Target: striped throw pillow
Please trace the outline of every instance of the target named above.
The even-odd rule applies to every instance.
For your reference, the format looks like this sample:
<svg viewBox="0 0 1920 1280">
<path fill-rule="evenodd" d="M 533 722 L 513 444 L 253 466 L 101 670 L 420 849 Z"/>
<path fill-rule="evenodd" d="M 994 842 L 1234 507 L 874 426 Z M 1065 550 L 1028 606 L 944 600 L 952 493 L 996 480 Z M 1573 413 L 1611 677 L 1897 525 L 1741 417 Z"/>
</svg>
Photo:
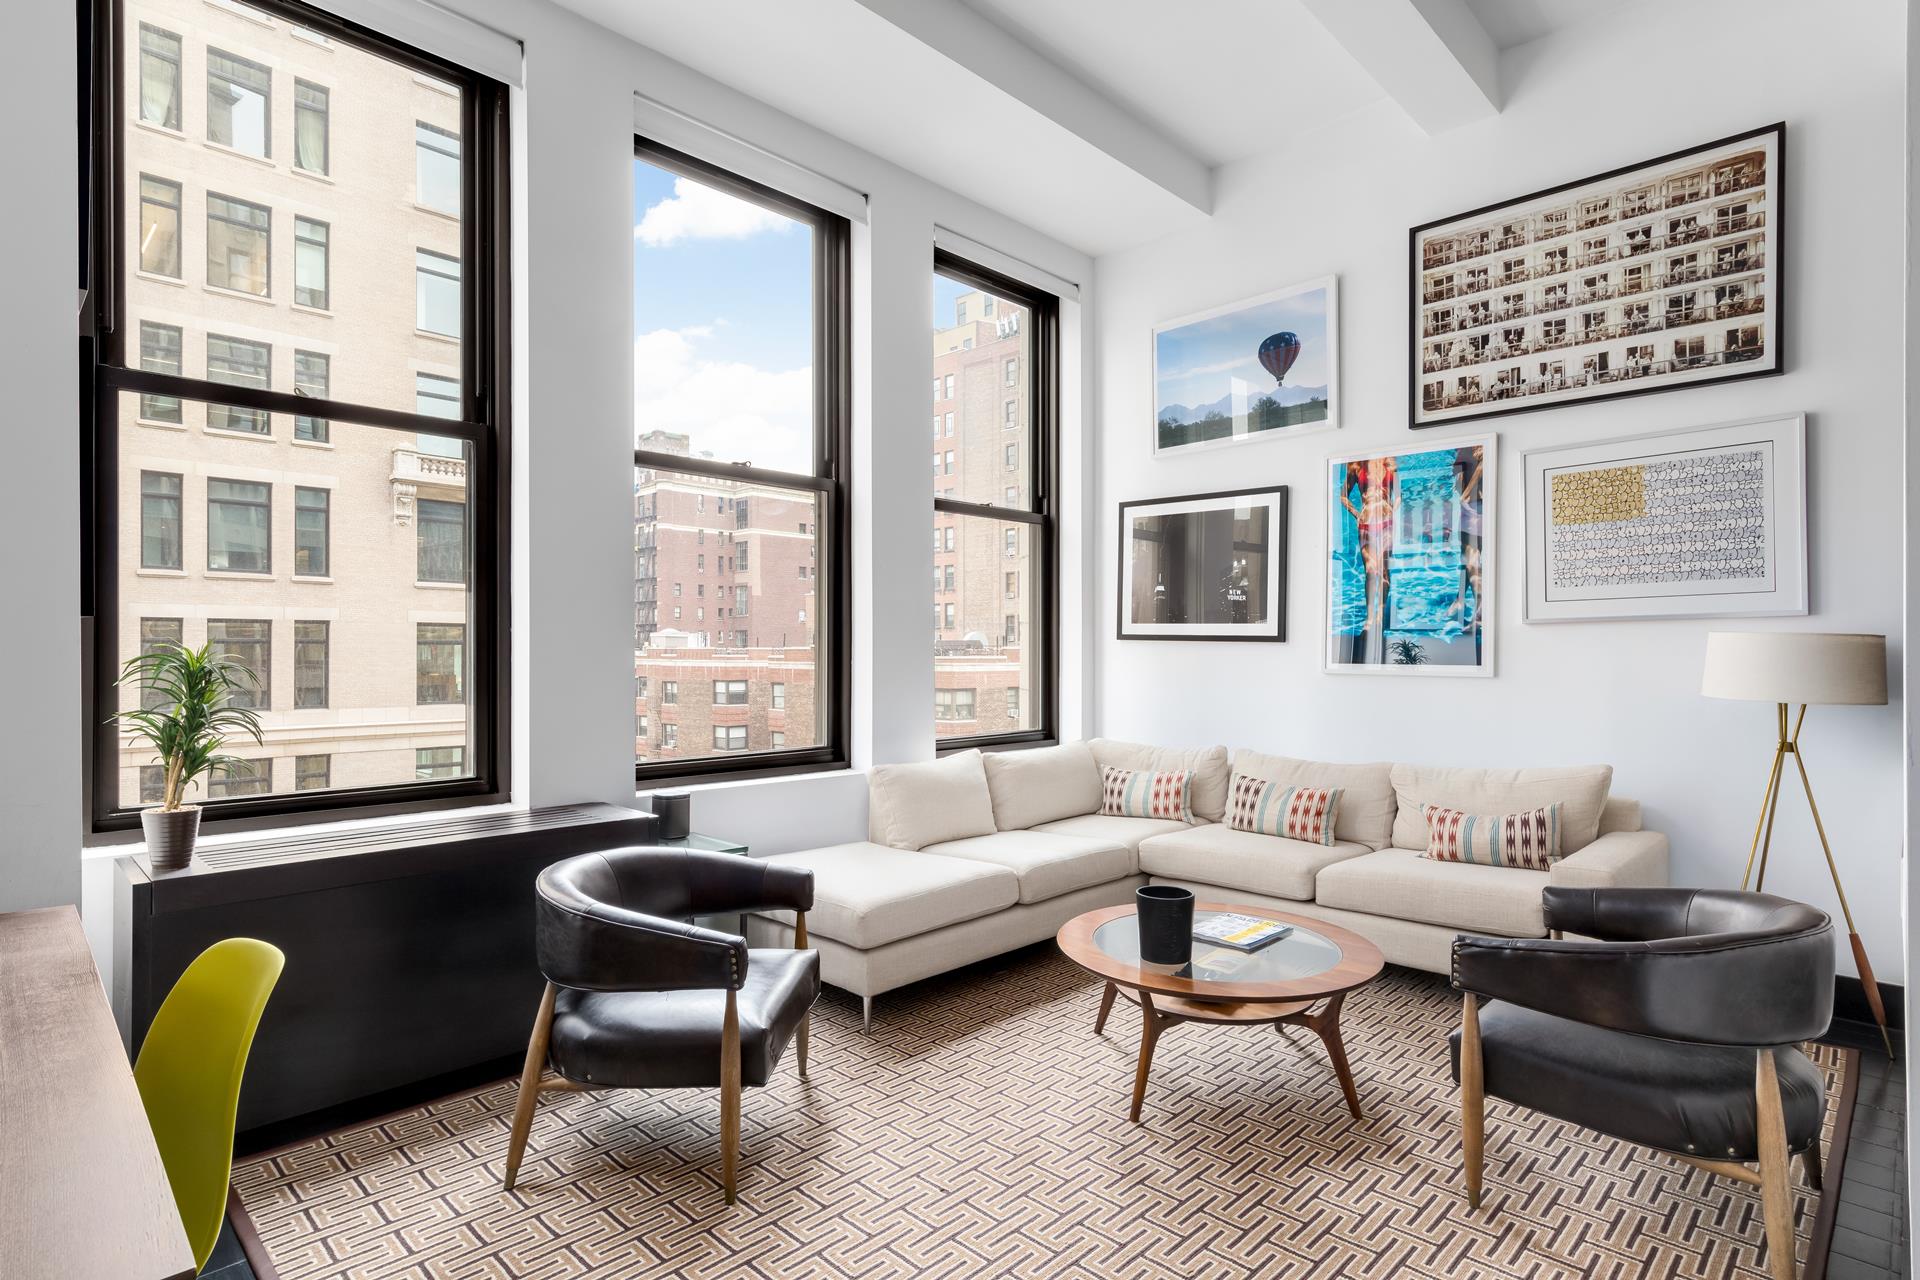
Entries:
<svg viewBox="0 0 1920 1280">
<path fill-rule="evenodd" d="M 1231 780 L 1226 817 L 1230 828 L 1328 846 L 1335 844 L 1335 815 L 1343 789 L 1294 786 L 1237 773 Z"/>
<path fill-rule="evenodd" d="M 1103 771 L 1103 794 L 1101 811 L 1103 815 L 1161 819 L 1192 822 L 1190 799 L 1193 775 L 1188 771 L 1164 771 L 1130 770 L 1108 765 Z"/>
<path fill-rule="evenodd" d="M 1557 803 L 1534 810 L 1498 816 L 1475 815 L 1432 804 L 1422 806 L 1429 836 L 1426 859 L 1547 871 L 1562 855 L 1561 805 Z"/>
</svg>

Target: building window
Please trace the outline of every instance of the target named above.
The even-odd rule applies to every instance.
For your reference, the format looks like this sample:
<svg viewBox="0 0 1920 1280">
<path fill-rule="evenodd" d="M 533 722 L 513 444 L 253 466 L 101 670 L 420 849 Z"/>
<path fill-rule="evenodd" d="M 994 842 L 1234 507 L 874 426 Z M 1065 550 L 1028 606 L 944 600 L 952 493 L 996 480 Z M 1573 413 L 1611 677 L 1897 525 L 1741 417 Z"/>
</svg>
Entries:
<svg viewBox="0 0 1920 1280">
<path fill-rule="evenodd" d="M 663 680 L 661 700 L 664 705 L 670 705 L 677 704 L 678 684 L 677 680 Z"/>
<path fill-rule="evenodd" d="M 207 635 L 213 654 L 233 660 L 246 670 L 228 700 L 228 705 L 262 711 L 269 710 L 271 702 L 271 622 L 263 620 L 239 620 L 213 619 L 207 623 Z"/>
<path fill-rule="evenodd" d="M 775 730 L 770 733 L 770 746 L 774 749 L 778 749 L 786 746 L 786 737 L 784 732 Z"/>
<path fill-rule="evenodd" d="M 465 775 L 465 749 L 459 746 L 445 746 L 429 748 L 415 748 L 415 778 L 419 780 L 439 780 L 460 778 Z"/>
<path fill-rule="evenodd" d="M 417 526 L 418 530 L 417 579 L 423 582 L 464 583 L 466 579 L 466 503 L 421 498 L 417 504 Z"/>
<path fill-rule="evenodd" d="M 140 26 L 140 91 L 139 120 L 175 131 L 181 130 L 182 70 L 180 35 L 142 22 Z"/>
<path fill-rule="evenodd" d="M 215 767 L 208 775 L 208 798 L 214 800 L 270 794 L 272 790 L 271 759 L 237 759 Z"/>
<path fill-rule="evenodd" d="M 948 356 L 979 372 L 960 379 L 960 454 L 976 457 L 998 447 L 1002 468 L 966 468 L 955 491 L 935 498 L 936 549 L 950 556 L 968 590 L 940 594 L 935 636 L 936 736 L 943 751 L 962 741 L 1034 741 L 1053 733 L 1054 646 L 1051 634 L 1055 513 L 1051 481 L 1056 382 L 1057 299 L 938 250 L 934 260 L 935 351 L 951 351 L 973 338 L 970 356 Z M 969 689 L 943 689 L 964 673 Z M 1036 698 L 1008 694 L 1015 688 L 1040 691 Z M 992 319 L 968 326 L 967 313 Z"/>
<path fill-rule="evenodd" d="M 636 681 L 637 691 L 637 697 L 644 698 L 648 696 L 649 688 L 649 678 L 645 676 L 639 676 Z"/>
<path fill-rule="evenodd" d="M 497 804 L 505 792 L 507 629 L 501 625 L 508 575 L 503 519 L 510 349 L 505 214 L 510 205 L 508 88 L 436 55 L 345 24 L 233 0 L 163 6 L 103 5 L 78 69 L 85 86 L 82 135 L 115 144 L 87 149 L 79 191 L 86 224 L 81 261 L 85 490 L 91 497 L 89 588 L 98 651 L 86 739 L 91 758 L 90 835 L 136 828 L 144 755 L 105 721 L 142 697 L 109 679 L 142 642 L 141 613 L 182 616 L 189 637 L 277 651 L 279 696 L 264 726 L 277 753 L 315 752 L 313 772 L 279 764 L 238 785 L 211 823 L 272 816 L 288 822 L 393 801 L 395 787 L 423 800 Z M 389 737 L 409 680 L 407 634 L 421 622 L 459 624 L 456 643 L 428 642 L 430 706 L 413 711 L 413 741 Z M 426 270 L 414 293 L 363 285 L 352 272 L 384 255 Z M 407 755 L 418 745 L 457 747 L 458 768 L 418 779 Z M 336 634 L 348 647 L 338 684 L 321 661 Z M 385 112 L 380 104 L 419 102 L 416 112 Z M 426 150 L 408 174 L 410 141 Z"/>
<path fill-rule="evenodd" d="M 140 624 L 141 654 L 151 654 L 166 646 L 180 646 L 183 642 L 183 620 L 179 618 L 142 618 Z M 142 686 L 140 706 L 145 709 L 153 709 L 170 705 L 163 691 Z"/>
<path fill-rule="evenodd" d="M 139 777 L 139 803 L 143 805 L 153 805 L 162 803 L 164 799 L 165 767 L 160 765 L 140 766 Z"/>
<path fill-rule="evenodd" d="M 458 215 L 460 206 L 460 147 L 458 135 L 424 122 L 416 121 L 416 198 L 419 205 L 439 212 Z"/>
<path fill-rule="evenodd" d="M 784 682 L 771 682 L 770 691 L 770 708 L 776 710 L 784 710 L 786 706 L 786 686 Z"/>
<path fill-rule="evenodd" d="M 323 577 L 329 576 L 330 528 L 330 491 L 321 488 L 295 487 L 294 576 Z"/>
<path fill-rule="evenodd" d="M 459 704 L 465 702 L 465 643 L 466 629 L 463 624 L 435 624 L 417 623 L 417 703 L 422 704 Z"/>
<path fill-rule="evenodd" d="M 324 310 L 329 307 L 329 224 L 297 216 L 295 223 L 295 301 L 298 305 Z"/>
<path fill-rule="evenodd" d="M 322 754 L 296 755 L 294 766 L 294 784 L 296 790 L 324 790 L 330 786 L 330 755 Z"/>
<path fill-rule="evenodd" d="M 207 140 L 262 159 L 270 156 L 270 70 L 265 66 L 215 48 L 208 48 Z"/>
<path fill-rule="evenodd" d="M 210 381 L 265 390 L 269 389 L 271 349 L 267 344 L 210 333 L 207 339 L 207 376 Z M 270 414 L 264 410 L 212 404 L 208 409 L 207 424 L 209 429 L 260 435 L 271 434 Z"/>
<path fill-rule="evenodd" d="M 677 748 L 678 732 L 678 724 L 668 723 L 662 723 L 660 731 L 660 744 L 663 749 L 673 750 Z"/>
<path fill-rule="evenodd" d="M 295 168 L 325 176 L 329 171 L 329 90 L 323 87 L 296 78 L 295 83 Z"/>
<path fill-rule="evenodd" d="M 455 338 L 460 337 L 461 275 L 459 259 L 423 249 L 416 249 L 416 329 Z"/>
<path fill-rule="evenodd" d="M 265 206 L 209 192 L 207 199 L 206 281 L 211 286 L 264 297 L 270 295 L 270 261 L 271 211 Z"/>
<path fill-rule="evenodd" d="M 182 566 L 182 477 L 178 474 L 141 472 L 141 567 L 148 569 L 181 570 Z"/>
<path fill-rule="evenodd" d="M 271 573 L 271 486 L 265 483 L 211 479 L 208 483 L 208 570 L 216 572 L 265 574 Z"/>
<path fill-rule="evenodd" d="M 294 388 L 295 394 L 324 400 L 330 396 L 330 357 L 326 354 L 296 350 L 294 354 Z M 294 421 L 294 439 L 317 443 L 327 443 L 331 434 L 327 419 L 298 415 Z"/>
<path fill-rule="evenodd" d="M 762 728 L 718 726 L 694 724 L 678 746 L 637 734 L 637 782 L 761 768 L 830 768 L 847 761 L 848 646 L 845 561 L 848 533 L 850 228 L 844 219 L 686 156 L 641 140 L 634 161 L 634 319 L 641 332 L 677 326 L 676 314 L 724 314 L 734 317 L 730 340 L 777 344 L 789 370 L 803 364 L 812 393 L 748 433 L 721 416 L 687 416 L 690 367 L 640 349 L 636 359 L 635 509 L 653 513 L 636 528 L 651 548 L 637 559 L 636 599 L 667 601 L 676 582 L 693 582 L 700 596 L 686 605 L 692 628 L 638 626 L 635 667 L 710 683 L 715 706 L 762 706 L 777 673 L 786 707 L 778 758 Z M 685 236 L 679 211 L 693 203 L 725 211 L 743 234 L 717 239 Z M 724 669 L 739 679 L 713 680 L 710 648 L 730 649 Z M 702 574 L 724 575 L 711 592 L 700 592 Z"/>
<path fill-rule="evenodd" d="M 329 704 L 330 624 L 325 621 L 294 621 L 294 707 L 299 708 L 325 708 Z"/>
<path fill-rule="evenodd" d="M 181 275 L 180 229 L 181 213 L 181 188 L 179 183 L 142 174 L 139 179 L 140 205 L 139 269 L 143 272 L 178 279 Z"/>
</svg>

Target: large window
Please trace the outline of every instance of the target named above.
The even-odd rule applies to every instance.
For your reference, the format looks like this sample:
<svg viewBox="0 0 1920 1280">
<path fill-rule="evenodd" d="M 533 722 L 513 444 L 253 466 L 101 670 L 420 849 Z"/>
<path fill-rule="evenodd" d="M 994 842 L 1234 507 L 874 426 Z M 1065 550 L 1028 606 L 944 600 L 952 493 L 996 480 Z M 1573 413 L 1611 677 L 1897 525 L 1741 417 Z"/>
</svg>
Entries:
<svg viewBox="0 0 1920 1280">
<path fill-rule="evenodd" d="M 1046 739 L 1054 734 L 1054 544 L 1055 299 L 940 252 L 935 258 L 933 335 L 934 381 L 938 398 L 957 400 L 959 429 L 951 447 L 943 436 L 935 452 L 934 575 L 935 732 L 943 746 Z"/>
<path fill-rule="evenodd" d="M 138 6 L 94 0 L 94 27 L 105 45 L 85 60 L 88 85 L 86 290 L 87 462 L 94 695 L 88 725 L 95 830 L 135 828 L 152 753 L 107 722 L 144 695 L 115 684 L 121 662 L 163 636 L 194 648 L 208 643 L 258 672 L 263 688 L 243 693 L 260 711 L 266 745 L 236 744 L 249 763 L 207 784 L 208 821 L 495 802 L 504 797 L 505 410 L 509 397 L 505 87 L 296 0 L 235 0 Z M 411 166 L 407 149 L 428 143 L 433 153 Z"/>
<path fill-rule="evenodd" d="M 848 432 L 848 228 L 845 219 L 642 140 L 634 163 L 636 368 L 635 533 L 636 760 L 641 784 L 670 777 L 834 766 L 845 762 L 847 650 L 845 466 Z"/>
</svg>

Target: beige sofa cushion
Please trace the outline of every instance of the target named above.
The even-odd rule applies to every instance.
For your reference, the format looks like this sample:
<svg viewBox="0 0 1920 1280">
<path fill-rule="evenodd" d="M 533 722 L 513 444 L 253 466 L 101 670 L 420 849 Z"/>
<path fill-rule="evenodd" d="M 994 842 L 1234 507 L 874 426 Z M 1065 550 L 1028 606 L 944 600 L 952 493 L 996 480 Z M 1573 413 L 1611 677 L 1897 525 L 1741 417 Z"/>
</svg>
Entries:
<svg viewBox="0 0 1920 1280">
<path fill-rule="evenodd" d="M 901 850 L 918 850 L 930 844 L 991 833 L 996 829 L 993 806 L 980 751 L 971 749 L 934 762 L 878 766 L 869 772 L 869 840 Z"/>
<path fill-rule="evenodd" d="M 1234 751 L 1231 772 L 1293 786 L 1340 788 L 1342 792 L 1335 814 L 1335 838 L 1340 841 L 1364 844 L 1374 851 L 1392 844 L 1396 804 L 1391 763 L 1330 763 L 1270 755 L 1243 748 Z"/>
<path fill-rule="evenodd" d="M 1076 890 L 1121 879 L 1135 873 L 1133 852 L 1116 842 L 1034 831 L 1006 831 L 927 847 L 924 854 L 973 859 L 1007 868 L 1019 877 L 1019 900 L 1024 903 L 1040 902 Z"/>
<path fill-rule="evenodd" d="M 1224 817 L 1230 773 L 1228 753 L 1224 747 L 1185 749 L 1165 748 L 1098 737 L 1088 743 L 1100 768 L 1117 767 L 1126 769 L 1156 771 L 1188 771 L 1193 775 L 1190 802 L 1196 819 L 1217 822 Z"/>
<path fill-rule="evenodd" d="M 1143 841 L 1156 835 L 1189 830 L 1188 824 L 1176 820 L 1127 817 L 1092 813 L 1035 826 L 1036 831 L 1090 838 L 1122 846 L 1135 855 Z"/>
<path fill-rule="evenodd" d="M 1046 748 L 988 753 L 983 759 L 996 828 L 1001 831 L 1024 830 L 1049 822 L 1098 812 L 1102 802 L 1101 770 L 1090 747 L 1082 741 Z"/>
<path fill-rule="evenodd" d="M 1489 934 L 1535 937 L 1545 935 L 1542 894 L 1549 881 L 1549 872 L 1429 860 L 1411 849 L 1390 848 L 1329 866 L 1318 875 L 1316 900 L 1320 905 Z"/>
<path fill-rule="evenodd" d="M 979 860 L 897 850 L 868 841 L 775 855 L 767 861 L 806 868 L 814 872 L 814 907 L 808 914 L 809 931 L 863 950 L 1003 910 L 1019 901 L 1019 878 L 1007 868 Z"/>
<path fill-rule="evenodd" d="M 1395 763 L 1391 774 L 1397 801 L 1392 844 L 1399 849 L 1425 850 L 1429 836 L 1421 806 L 1432 803 L 1474 814 L 1507 814 L 1561 803 L 1562 853 L 1577 852 L 1597 836 L 1613 773 L 1610 765 L 1525 769 L 1454 768 Z"/>
<path fill-rule="evenodd" d="M 1327 846 L 1237 830 L 1215 823 L 1158 836 L 1143 841 L 1139 848 L 1139 868 L 1151 876 L 1195 880 L 1222 887 L 1221 898 L 1229 898 L 1235 889 L 1304 901 L 1314 899 L 1317 876 L 1330 865 L 1370 853 L 1365 845 L 1345 842 Z"/>
</svg>

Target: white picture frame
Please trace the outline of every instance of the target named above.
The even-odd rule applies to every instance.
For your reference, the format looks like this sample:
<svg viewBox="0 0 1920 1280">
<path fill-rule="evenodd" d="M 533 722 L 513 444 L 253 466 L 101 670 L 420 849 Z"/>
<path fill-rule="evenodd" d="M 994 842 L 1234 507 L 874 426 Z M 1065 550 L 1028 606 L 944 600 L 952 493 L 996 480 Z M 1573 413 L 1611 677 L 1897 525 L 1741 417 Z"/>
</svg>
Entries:
<svg viewBox="0 0 1920 1280">
<path fill-rule="evenodd" d="M 1152 439 L 1156 457 L 1335 430 L 1340 426 L 1338 277 L 1327 275 L 1157 324 L 1151 334 Z M 1276 388 L 1305 360 L 1303 379 L 1288 390 L 1323 391 L 1324 415 L 1318 419 L 1260 427 L 1254 420 L 1254 409 L 1268 392 L 1271 369 L 1263 364 L 1262 343 L 1285 335 L 1299 339 L 1295 355 Z M 1223 434 L 1197 439 L 1215 419 L 1192 416 L 1219 409 L 1228 425 Z M 1315 403 L 1311 395 L 1299 404 L 1278 406 L 1282 415 Z M 1188 421 L 1163 426 L 1163 417 L 1172 412 Z M 1324 383 L 1311 381 L 1316 371 L 1324 374 Z"/>
<path fill-rule="evenodd" d="M 1522 456 L 1526 538 L 1526 595 L 1523 619 L 1529 623 L 1625 619 L 1801 616 L 1809 612 L 1806 506 L 1805 415 L 1794 413 L 1527 451 Z M 1673 565 L 1648 560 L 1644 573 L 1634 573 L 1635 558 L 1622 558 L 1622 536 L 1645 540 L 1679 528 L 1697 529 L 1702 519 L 1714 524 L 1721 539 L 1679 577 Z M 1662 503 L 1656 484 L 1669 484 L 1680 503 L 1703 482 L 1727 485 L 1720 497 L 1705 497 L 1706 510 L 1687 510 Z M 1563 503 L 1578 503 L 1587 510 L 1555 523 L 1556 493 Z M 1611 507 L 1643 514 L 1619 520 L 1594 519 L 1596 503 L 1602 515 Z M 1569 479 L 1594 476 L 1590 496 L 1568 490 Z M 1716 578 L 1700 578 L 1721 557 L 1733 571 Z M 1757 519 L 1757 526 L 1742 532 L 1742 519 Z M 1753 505 L 1752 517 L 1740 516 L 1737 507 Z"/>
<path fill-rule="evenodd" d="M 1119 529 L 1116 638 L 1120 640 L 1286 641 L 1289 490 L 1285 485 L 1253 489 L 1130 501 L 1119 504 Z M 1261 543 L 1248 547 L 1235 525 L 1237 512 L 1262 512 Z M 1158 564 L 1141 559 L 1142 542 L 1158 550 Z M 1250 615 L 1238 622 L 1223 616 L 1244 608 Z M 1247 561 L 1259 558 L 1247 574 Z"/>
<path fill-rule="evenodd" d="M 1496 668 L 1499 435 L 1485 432 L 1335 455 L 1326 459 L 1323 481 L 1328 505 L 1321 569 L 1323 593 L 1323 670 L 1332 675 L 1368 675 L 1394 678 L 1494 676 Z M 1426 590 L 1426 599 L 1400 600 L 1393 584 L 1394 542 L 1410 527 L 1432 545 L 1420 557 L 1401 557 L 1400 566 L 1431 580 L 1436 560 L 1444 567 L 1450 551 L 1457 554 L 1451 600 Z M 1407 495 L 1402 486 L 1405 459 L 1419 459 L 1423 473 L 1413 482 L 1431 496 L 1442 483 L 1453 486 L 1450 498 Z M 1454 637 L 1432 624 L 1454 608 L 1471 608 L 1471 624 Z M 1383 585 L 1366 542 L 1386 539 L 1387 581 Z M 1368 494 L 1382 462 L 1393 461 L 1391 487 Z M 1421 501 L 1431 509 L 1410 524 L 1401 506 L 1407 501 Z M 1409 626 L 1392 626 L 1396 614 Z M 1474 497 L 1461 500 L 1461 485 Z"/>
</svg>

